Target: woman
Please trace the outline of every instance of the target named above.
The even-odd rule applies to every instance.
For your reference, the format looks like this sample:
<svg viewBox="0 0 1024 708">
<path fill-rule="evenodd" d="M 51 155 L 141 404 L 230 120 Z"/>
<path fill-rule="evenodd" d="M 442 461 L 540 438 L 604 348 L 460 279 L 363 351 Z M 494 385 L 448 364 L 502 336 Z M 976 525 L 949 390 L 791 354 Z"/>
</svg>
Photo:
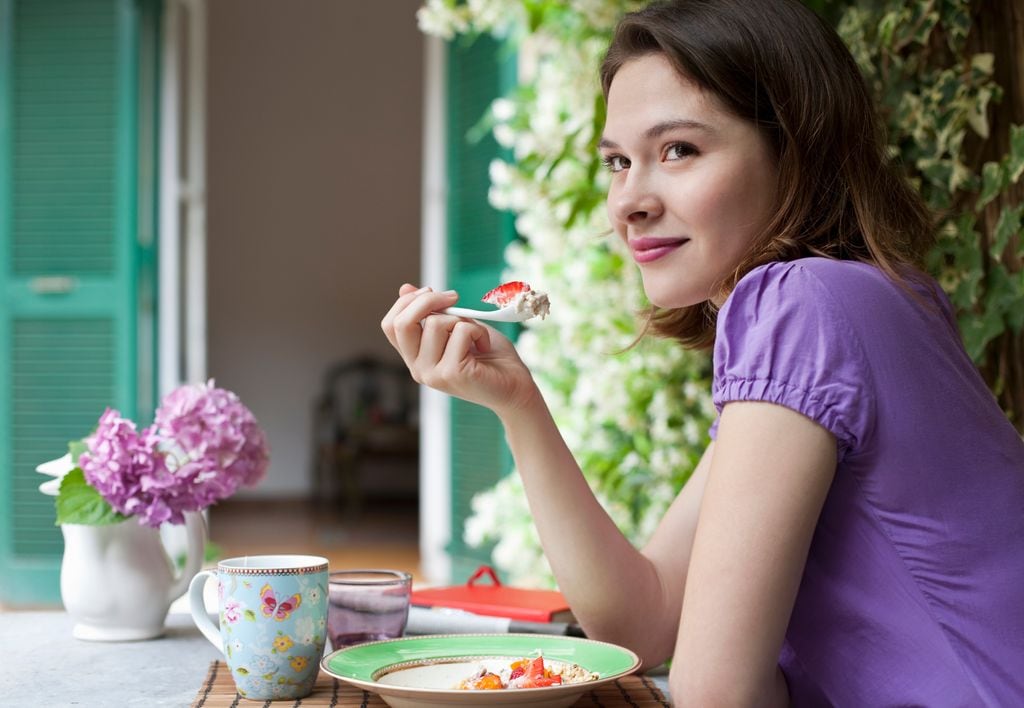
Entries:
<svg viewBox="0 0 1024 708">
<path fill-rule="evenodd" d="M 654 309 L 650 326 L 690 347 L 714 347 L 713 397 L 720 414 L 703 458 L 646 547 L 638 551 L 622 536 L 592 495 L 526 368 L 507 339 L 482 324 L 435 313 L 454 303 L 458 294 L 405 285 L 381 325 L 418 382 L 491 408 L 501 419 L 553 572 L 589 636 L 631 647 L 649 667 L 671 657 L 670 692 L 678 705 L 1024 706 L 1024 443 L 997 406 L 962 347 L 948 300 L 917 267 L 932 238 L 930 218 L 917 195 L 888 163 L 871 100 L 853 59 L 835 33 L 795 0 L 691 0 L 653 5 L 622 20 L 601 69 L 608 116 L 599 150 L 613 175 L 606 205 L 614 230 L 629 246 Z"/>
</svg>

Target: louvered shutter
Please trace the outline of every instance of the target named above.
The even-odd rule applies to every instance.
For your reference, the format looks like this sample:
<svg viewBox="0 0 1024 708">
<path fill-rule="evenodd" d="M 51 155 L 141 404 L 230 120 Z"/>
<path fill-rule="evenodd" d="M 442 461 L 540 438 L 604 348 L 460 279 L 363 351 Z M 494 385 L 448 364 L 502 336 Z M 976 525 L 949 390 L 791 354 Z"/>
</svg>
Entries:
<svg viewBox="0 0 1024 708">
<path fill-rule="evenodd" d="M 504 46 L 488 36 L 480 36 L 467 46 L 461 39 L 448 44 L 447 79 L 448 285 L 459 291 L 462 301 L 470 304 L 498 283 L 504 266 L 503 249 L 515 236 L 513 215 L 496 210 L 488 204 L 489 163 L 503 152 L 488 131 L 475 130 L 494 99 L 507 93 L 515 82 L 515 58 Z M 475 494 L 490 487 L 511 470 L 512 463 L 499 421 L 489 410 L 454 398 L 451 405 L 451 438 L 452 540 L 449 547 L 453 580 L 457 582 L 468 577 L 479 564 L 489 560 L 489 549 L 469 549 L 461 538 L 464 522 L 471 512 L 470 501 Z M 514 335 L 514 328 L 505 328 L 505 334 Z M 486 135 L 474 138 L 469 133 L 482 133 Z"/>
<path fill-rule="evenodd" d="M 140 349 L 152 357 L 152 343 L 139 341 L 152 335 L 153 182 L 150 169 L 140 174 L 139 163 L 152 165 L 157 3 L 132 0 L 0 0 L 0 298 L 4 298 L 0 314 L 0 602 L 13 605 L 59 602 L 59 565 L 63 548 L 61 534 L 54 524 L 53 500 L 37 491 L 44 478 L 34 471 L 37 464 L 65 453 L 68 441 L 88 434 L 107 405 L 132 418 L 152 414 L 138 405 L 152 400 L 152 361 L 139 362 Z"/>
</svg>

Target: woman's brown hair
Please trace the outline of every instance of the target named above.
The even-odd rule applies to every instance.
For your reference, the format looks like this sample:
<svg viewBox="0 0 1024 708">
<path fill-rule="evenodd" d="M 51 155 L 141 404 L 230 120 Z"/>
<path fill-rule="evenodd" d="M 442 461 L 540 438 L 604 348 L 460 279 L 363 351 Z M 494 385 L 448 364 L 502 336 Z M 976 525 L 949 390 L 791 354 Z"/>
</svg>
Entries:
<svg viewBox="0 0 1024 708">
<path fill-rule="evenodd" d="M 835 31 L 797 0 L 677 0 L 652 4 L 621 19 L 600 70 L 605 99 L 617 71 L 629 60 L 653 53 L 663 54 L 681 74 L 714 96 L 723 108 L 759 127 L 773 149 L 778 161 L 778 188 L 774 213 L 735 271 L 718 285 L 722 295 L 728 294 L 743 275 L 763 263 L 817 256 L 873 263 L 898 283 L 919 266 L 934 237 L 932 218 L 920 197 L 886 155 L 886 142 L 869 90 L 852 56 Z M 686 346 L 705 349 L 714 343 L 717 310 L 710 301 L 679 309 L 651 309 L 649 325 L 654 332 L 680 340 Z"/>
</svg>

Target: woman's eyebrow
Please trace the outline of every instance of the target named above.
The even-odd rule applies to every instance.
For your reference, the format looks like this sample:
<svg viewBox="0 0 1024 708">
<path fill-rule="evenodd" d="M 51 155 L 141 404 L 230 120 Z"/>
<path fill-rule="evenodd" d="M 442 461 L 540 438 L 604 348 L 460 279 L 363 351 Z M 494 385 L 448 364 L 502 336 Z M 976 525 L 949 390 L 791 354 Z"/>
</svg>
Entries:
<svg viewBox="0 0 1024 708">
<path fill-rule="evenodd" d="M 646 130 L 643 134 L 644 139 L 654 139 L 674 130 L 681 129 L 688 129 L 699 130 L 711 134 L 715 132 L 714 128 L 707 124 L 698 121 L 687 119 L 676 119 L 657 123 Z M 609 139 L 602 137 L 598 144 L 598 148 L 618 148 L 617 144 Z"/>
<path fill-rule="evenodd" d="M 715 133 L 714 128 L 707 124 L 695 120 L 687 119 L 679 119 L 675 120 L 664 121 L 656 124 L 643 133 L 645 138 L 654 138 L 659 137 L 665 133 L 678 129 L 693 129 L 703 131 L 709 133 Z"/>
</svg>

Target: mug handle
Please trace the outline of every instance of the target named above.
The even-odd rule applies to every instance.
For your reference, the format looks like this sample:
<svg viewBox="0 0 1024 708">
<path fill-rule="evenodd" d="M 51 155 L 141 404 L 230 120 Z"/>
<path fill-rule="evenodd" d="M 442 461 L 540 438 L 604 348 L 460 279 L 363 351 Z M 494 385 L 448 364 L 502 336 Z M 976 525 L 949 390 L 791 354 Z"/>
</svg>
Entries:
<svg viewBox="0 0 1024 708">
<path fill-rule="evenodd" d="M 219 627 L 214 624 L 206 610 L 204 599 L 204 589 L 208 578 L 217 576 L 214 571 L 204 570 L 195 575 L 191 581 L 188 590 L 190 610 L 194 622 L 201 633 L 224 655 L 224 647 Z"/>
</svg>

